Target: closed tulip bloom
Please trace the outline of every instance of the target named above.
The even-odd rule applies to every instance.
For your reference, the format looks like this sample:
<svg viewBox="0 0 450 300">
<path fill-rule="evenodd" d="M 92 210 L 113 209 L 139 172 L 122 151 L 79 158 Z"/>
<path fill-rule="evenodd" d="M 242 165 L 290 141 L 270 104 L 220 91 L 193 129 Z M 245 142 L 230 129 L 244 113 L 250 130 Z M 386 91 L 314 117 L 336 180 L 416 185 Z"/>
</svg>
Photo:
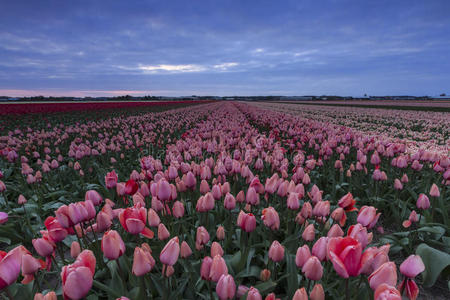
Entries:
<svg viewBox="0 0 450 300">
<path fill-rule="evenodd" d="M 225 236 L 225 230 L 223 226 L 219 226 L 217 229 L 216 234 L 216 238 L 219 240 L 224 240 Z"/>
<path fill-rule="evenodd" d="M 250 213 L 245 213 L 242 211 L 238 214 L 237 225 L 241 227 L 241 229 L 242 229 L 247 232 L 251 232 L 255 230 L 256 226 L 256 219 L 254 215 Z"/>
<path fill-rule="evenodd" d="M 367 228 L 362 225 L 358 223 L 358 224 L 350 226 L 346 235 L 355 239 L 359 242 L 361 243 L 362 248 L 365 248 L 370 241 L 371 240 L 371 236 L 367 233 Z"/>
<path fill-rule="evenodd" d="M 423 262 L 420 256 L 416 255 L 410 255 L 400 266 L 400 271 L 403 275 L 407 277 L 412 278 L 416 277 L 418 274 L 422 273 L 425 269 L 424 263 Z"/>
<path fill-rule="evenodd" d="M 189 171 L 184 178 L 184 180 L 183 180 L 185 184 L 188 188 L 193 190 L 195 187 L 197 182 L 194 174 L 190 171 Z"/>
<path fill-rule="evenodd" d="M 308 241 L 313 241 L 315 236 L 315 231 L 314 224 L 309 224 L 305 229 L 302 234 L 302 236 L 303 240 Z"/>
<path fill-rule="evenodd" d="M 320 280 L 323 274 L 323 268 L 321 264 L 319 259 L 315 256 L 311 256 L 305 263 L 302 268 L 302 272 L 304 273 L 306 278 L 310 279 L 315 281 Z"/>
<path fill-rule="evenodd" d="M 148 222 L 150 227 L 155 227 L 159 225 L 160 223 L 160 218 L 156 211 L 154 209 L 150 208 L 148 210 Z"/>
<path fill-rule="evenodd" d="M 196 237 L 196 245 L 201 249 L 204 247 L 202 246 L 206 244 L 209 242 L 210 238 L 210 236 L 208 232 L 205 227 L 201 226 L 197 228 Z"/>
<path fill-rule="evenodd" d="M 76 258 L 77 258 L 81 251 L 81 249 L 80 245 L 77 241 L 73 241 L 71 245 L 71 249 L 70 251 L 71 257 L 75 259 Z"/>
<path fill-rule="evenodd" d="M 315 216 L 322 217 L 327 217 L 330 213 L 330 205 L 329 201 L 319 201 L 319 203 L 318 201 L 314 207 L 313 211 L 313 215 Z"/>
<path fill-rule="evenodd" d="M 310 294 L 310 300 L 323 300 L 325 299 L 325 295 L 323 287 L 321 284 L 315 284 Z"/>
<path fill-rule="evenodd" d="M 216 255 L 213 259 L 211 265 L 211 267 L 209 277 L 211 281 L 217 282 L 219 279 L 221 275 L 227 275 L 228 273 L 228 269 L 226 265 L 225 261 L 220 255 Z"/>
<path fill-rule="evenodd" d="M 18 199 L 18 203 L 19 205 L 23 205 L 23 204 L 27 203 L 27 199 L 21 194 L 22 195 L 19 195 Z"/>
<path fill-rule="evenodd" d="M 290 193 L 287 199 L 287 207 L 292 210 L 296 210 L 299 209 L 300 205 L 299 201 L 299 197 L 298 193 L 293 192 L 291 193 Z"/>
<path fill-rule="evenodd" d="M 381 213 L 377 214 L 377 210 L 375 207 L 371 206 L 363 206 L 358 214 L 357 218 L 357 222 L 370 229 L 374 227 Z"/>
<path fill-rule="evenodd" d="M 417 200 L 416 205 L 419 209 L 424 209 L 424 210 L 429 208 L 430 206 L 430 202 L 428 197 L 424 194 L 420 194 Z"/>
<path fill-rule="evenodd" d="M 203 258 L 200 270 L 200 274 L 202 279 L 205 280 L 210 280 L 209 276 L 211 269 L 212 261 L 213 261 L 211 257 L 207 256 Z"/>
<path fill-rule="evenodd" d="M 333 224 L 327 234 L 328 239 L 329 238 L 336 237 L 341 237 L 345 234 L 339 225 L 340 224 Z"/>
<path fill-rule="evenodd" d="M 308 296 L 306 291 L 304 287 L 300 289 L 297 289 L 292 299 L 293 300 L 308 300 Z"/>
<path fill-rule="evenodd" d="M 57 300 L 57 297 L 55 292 L 53 291 L 51 291 L 44 295 L 40 293 L 36 293 L 34 297 L 34 300 Z"/>
<path fill-rule="evenodd" d="M 216 292 L 220 300 L 233 299 L 236 292 L 236 286 L 233 277 L 230 275 L 221 275 L 218 282 L 216 286 Z"/>
<path fill-rule="evenodd" d="M 376 290 L 382 283 L 387 284 L 391 286 L 395 286 L 397 282 L 397 273 L 396 266 L 394 262 L 387 262 L 383 264 L 371 274 L 368 278 L 370 286 L 373 290 Z"/>
<path fill-rule="evenodd" d="M 254 205 L 258 205 L 259 203 L 259 195 L 256 191 L 255 188 L 251 187 L 247 190 L 246 198 L 246 202 L 249 204 Z"/>
<path fill-rule="evenodd" d="M 111 216 L 106 213 L 102 211 L 100 211 L 97 215 L 96 221 L 97 225 L 97 231 L 99 232 L 103 232 L 107 230 L 111 227 L 112 223 Z"/>
<path fill-rule="evenodd" d="M 140 233 L 145 236 L 149 238 L 153 238 L 153 232 L 149 228 L 145 227 L 147 219 L 147 212 L 145 208 L 138 205 L 133 206 L 135 207 L 129 207 L 120 212 L 119 216 L 119 220 L 123 228 L 128 232 L 132 234 L 138 234 Z"/>
<path fill-rule="evenodd" d="M 235 208 L 236 206 L 236 201 L 234 197 L 234 196 L 229 193 L 227 193 L 224 199 L 224 207 L 229 210 L 231 210 Z"/>
<path fill-rule="evenodd" d="M 163 223 L 160 223 L 158 226 L 158 239 L 161 240 L 165 240 L 170 237 L 170 234 L 166 227 Z"/>
<path fill-rule="evenodd" d="M 132 273 L 137 276 L 141 276 L 146 274 L 151 271 L 155 264 L 155 261 L 150 252 L 144 249 L 145 248 L 136 247 L 134 251 L 133 264 L 132 269 Z"/>
<path fill-rule="evenodd" d="M 269 249 L 269 257 L 272 261 L 277 262 L 281 261 L 284 257 L 284 248 L 279 242 L 275 240 L 271 245 Z"/>
<path fill-rule="evenodd" d="M 350 237 L 338 238 L 333 238 L 329 239 L 328 246 L 328 256 L 333 264 L 334 269 L 341 277 L 346 278 L 359 275 L 361 266 L 360 264 L 362 253 L 362 247 L 360 242 L 355 239 Z"/>
<path fill-rule="evenodd" d="M 297 249 L 295 261 L 298 268 L 302 268 L 306 261 L 311 257 L 311 253 L 309 248 L 308 245 L 305 244 Z"/>
<path fill-rule="evenodd" d="M 121 237 L 117 231 L 113 230 L 108 230 L 110 231 L 105 232 L 102 239 L 101 244 L 101 249 L 104 254 L 105 257 L 111 260 L 114 260 L 123 255 L 125 251 L 125 245 Z"/>
<path fill-rule="evenodd" d="M 125 194 L 129 195 L 131 196 L 135 194 L 139 188 L 139 187 L 135 180 L 131 179 L 129 179 L 125 184 L 125 191 L 124 189 Z"/>
<path fill-rule="evenodd" d="M 213 242 L 211 246 L 211 257 L 215 257 L 216 255 L 223 256 L 224 252 L 220 244 L 216 242 Z"/>
<path fill-rule="evenodd" d="M 429 193 L 431 197 L 438 197 L 440 196 L 440 192 L 438 187 L 437 185 L 433 183 L 430 189 L 430 192 Z"/>
<path fill-rule="evenodd" d="M 33 246 L 38 254 L 43 257 L 47 257 L 51 255 L 57 246 L 52 241 L 47 238 L 36 238 L 38 239 L 33 239 L 32 242 Z"/>
<path fill-rule="evenodd" d="M 221 190 L 219 186 L 220 185 L 215 184 L 212 188 L 211 193 L 213 196 L 213 197 L 216 201 L 220 200 L 222 195 Z"/>
<path fill-rule="evenodd" d="M 110 172 L 105 176 L 105 184 L 108 189 L 112 189 L 112 188 L 116 187 L 118 179 L 118 177 L 114 170 Z"/>
<path fill-rule="evenodd" d="M 316 256 L 321 261 L 322 261 L 326 258 L 327 252 L 328 237 L 320 237 L 313 246 L 312 249 L 312 255 Z"/>
<path fill-rule="evenodd" d="M 167 243 L 163 249 L 160 254 L 160 259 L 163 264 L 171 266 L 175 264 L 178 259 L 178 257 L 180 252 L 180 248 L 179 241 L 178 237 L 174 237 Z"/>
<path fill-rule="evenodd" d="M 266 281 L 270 279 L 271 274 L 270 270 L 266 269 L 263 269 L 260 273 L 260 280 L 262 281 Z"/>
<path fill-rule="evenodd" d="M 245 200 L 245 195 L 244 191 L 241 190 L 236 196 L 236 201 L 240 203 L 244 202 Z"/>
<path fill-rule="evenodd" d="M 93 190 L 88 190 L 85 194 L 85 201 L 90 200 L 96 206 L 100 205 L 103 200 L 101 196 L 97 191 Z"/>
<path fill-rule="evenodd" d="M 93 275 L 89 269 L 89 268 L 81 266 L 76 268 L 71 266 L 64 266 L 62 270 L 61 274 L 63 285 L 63 291 L 64 295 L 70 299 L 74 299 L 75 300 L 83 298 L 87 295 L 90 290 L 92 286 L 93 280 Z"/>
<path fill-rule="evenodd" d="M 280 226 L 280 221 L 279 216 L 275 209 L 273 207 L 269 207 L 264 209 L 263 209 L 261 218 L 263 221 L 264 225 L 268 227 L 273 230 L 278 230 Z"/>
<path fill-rule="evenodd" d="M 402 298 L 400 292 L 393 286 L 391 286 L 387 284 L 380 284 L 375 291 L 374 298 L 374 300 L 401 300 Z"/>
<path fill-rule="evenodd" d="M 302 207 L 301 211 L 301 215 L 306 219 L 310 218 L 312 215 L 312 207 L 310 202 L 305 202 Z"/>
<path fill-rule="evenodd" d="M 158 181 L 156 189 L 157 189 L 157 195 L 158 199 L 164 202 L 169 200 L 171 195 L 171 189 L 170 185 L 166 180 L 162 179 L 163 180 Z"/>
<path fill-rule="evenodd" d="M 181 244 L 180 256 L 183 258 L 187 258 L 188 257 L 192 254 L 192 250 L 191 249 L 185 240 Z"/>
<path fill-rule="evenodd" d="M 174 217 L 178 219 L 184 216 L 185 212 L 184 206 L 182 202 L 180 201 L 175 201 L 172 208 L 173 214 Z"/>
<path fill-rule="evenodd" d="M 399 179 L 395 179 L 394 182 L 394 189 L 397 190 L 401 190 L 403 189 L 403 185 Z"/>
<path fill-rule="evenodd" d="M 3 181 L 0 180 L 0 193 L 4 193 L 2 192 L 6 191 L 6 186 Z"/>
<path fill-rule="evenodd" d="M 259 289 L 253 288 L 255 287 L 250 287 L 250 288 L 247 293 L 247 300 L 262 300 L 262 297 L 258 290 Z"/>
<path fill-rule="evenodd" d="M 345 195 L 339 200 L 338 205 L 346 211 L 348 212 L 358 210 L 353 206 L 356 204 L 356 200 L 354 199 L 352 194 L 350 192 Z"/>
</svg>

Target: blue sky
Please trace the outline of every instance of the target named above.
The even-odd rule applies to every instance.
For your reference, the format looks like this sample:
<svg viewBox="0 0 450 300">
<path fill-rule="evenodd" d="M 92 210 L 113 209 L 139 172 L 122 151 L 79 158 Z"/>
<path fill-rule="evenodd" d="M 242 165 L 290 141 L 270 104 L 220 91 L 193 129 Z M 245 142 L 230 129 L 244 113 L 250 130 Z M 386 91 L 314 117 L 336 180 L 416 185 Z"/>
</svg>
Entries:
<svg viewBox="0 0 450 300">
<path fill-rule="evenodd" d="M 252 1 L 248 0 L 230 1 L 120 1 L 24 1 L 3 1 L 0 5 L 0 95 L 52 95 L 101 96 L 105 95 L 142 94 L 177 96 L 182 95 L 332 95 L 384 95 L 389 94 L 434 95 L 450 91 L 450 0 L 371 1 L 351 0 L 317 1 Z"/>
</svg>

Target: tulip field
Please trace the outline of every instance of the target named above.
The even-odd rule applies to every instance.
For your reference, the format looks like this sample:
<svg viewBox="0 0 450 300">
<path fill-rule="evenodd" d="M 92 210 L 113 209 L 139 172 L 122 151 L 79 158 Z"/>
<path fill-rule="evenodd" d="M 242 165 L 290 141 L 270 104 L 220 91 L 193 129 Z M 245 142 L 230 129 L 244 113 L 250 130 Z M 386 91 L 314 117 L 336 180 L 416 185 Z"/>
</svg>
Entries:
<svg viewBox="0 0 450 300">
<path fill-rule="evenodd" d="M 55 104 L 50 113 L 45 107 L 4 110 L 0 115 L 0 299 L 172 299 L 312 299 L 450 299 L 450 113 L 442 112 L 270 103 L 197 101 L 146 105 L 138 104 L 75 106 Z"/>
</svg>

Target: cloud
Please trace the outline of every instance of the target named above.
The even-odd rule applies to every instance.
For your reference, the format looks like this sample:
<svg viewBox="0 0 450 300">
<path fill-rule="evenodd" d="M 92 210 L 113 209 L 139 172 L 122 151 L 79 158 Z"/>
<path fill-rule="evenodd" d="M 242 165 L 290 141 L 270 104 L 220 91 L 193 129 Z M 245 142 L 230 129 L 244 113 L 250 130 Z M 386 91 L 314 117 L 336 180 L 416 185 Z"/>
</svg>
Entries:
<svg viewBox="0 0 450 300">
<path fill-rule="evenodd" d="M 239 65 L 239 63 L 235 62 L 230 62 L 228 63 L 223 63 L 214 65 L 213 68 L 216 69 L 224 70 L 224 71 L 229 69 L 230 68 L 235 67 Z"/>
<path fill-rule="evenodd" d="M 174 73 L 199 72 L 204 71 L 207 69 L 201 65 L 191 64 L 174 65 L 168 64 L 162 64 L 158 65 L 141 65 L 136 68 L 145 72 L 154 73 L 165 72 Z"/>
</svg>

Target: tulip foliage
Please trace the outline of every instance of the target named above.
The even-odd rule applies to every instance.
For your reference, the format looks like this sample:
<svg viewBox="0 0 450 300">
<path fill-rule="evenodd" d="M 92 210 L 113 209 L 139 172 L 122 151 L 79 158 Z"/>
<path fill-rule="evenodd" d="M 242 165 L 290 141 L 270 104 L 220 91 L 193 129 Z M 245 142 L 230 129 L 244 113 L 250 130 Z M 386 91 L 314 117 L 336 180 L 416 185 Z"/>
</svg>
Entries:
<svg viewBox="0 0 450 300">
<path fill-rule="evenodd" d="M 450 156 L 442 151 L 441 138 L 436 139 L 435 149 L 428 143 L 419 149 L 412 147 L 407 138 L 382 136 L 360 126 L 346 124 L 337 111 L 335 119 L 316 120 L 310 106 L 300 117 L 295 110 L 281 112 L 245 103 L 205 103 L 158 112 L 119 109 L 105 113 L 78 112 L 76 119 L 62 113 L 28 116 L 22 124 L 0 122 L 3 135 L 0 140 L 0 297 L 14 299 L 235 299 L 386 299 L 417 298 L 421 284 L 432 285 L 449 264 L 448 210 L 450 175 Z M 425 246 L 429 254 L 440 249 L 439 266 L 428 256 L 423 256 Z M 436 136 L 449 133 L 445 129 L 434 127 Z"/>
</svg>

